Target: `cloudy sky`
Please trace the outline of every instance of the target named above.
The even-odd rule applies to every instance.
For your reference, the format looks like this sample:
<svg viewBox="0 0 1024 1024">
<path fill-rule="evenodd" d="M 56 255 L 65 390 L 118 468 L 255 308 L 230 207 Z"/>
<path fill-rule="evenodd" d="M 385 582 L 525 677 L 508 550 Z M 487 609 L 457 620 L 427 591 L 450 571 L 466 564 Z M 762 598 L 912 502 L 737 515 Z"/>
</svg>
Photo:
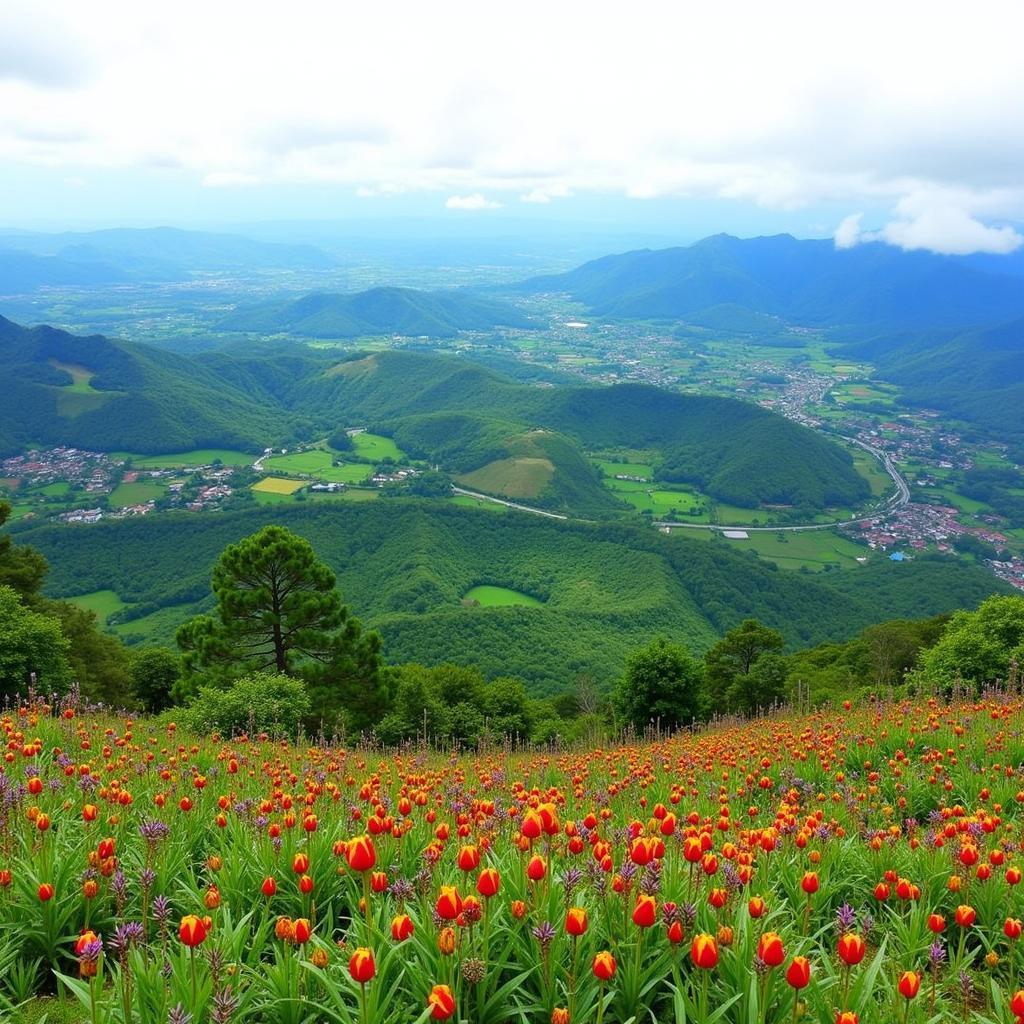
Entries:
<svg viewBox="0 0 1024 1024">
<path fill-rule="evenodd" d="M 155 4 L 101 0 L 9 0 L 0 7 L 0 228 L 172 223 L 191 225 L 299 218 L 426 216 L 473 221 L 636 224 L 691 238 L 719 229 L 749 234 L 772 230 L 835 237 L 844 246 L 869 238 L 944 252 L 1009 251 L 1024 242 L 1024 77 L 1020 53 L 1024 3 L 1008 2 L 763 3 L 451 3 L 236 3 L 225 0 Z"/>
</svg>

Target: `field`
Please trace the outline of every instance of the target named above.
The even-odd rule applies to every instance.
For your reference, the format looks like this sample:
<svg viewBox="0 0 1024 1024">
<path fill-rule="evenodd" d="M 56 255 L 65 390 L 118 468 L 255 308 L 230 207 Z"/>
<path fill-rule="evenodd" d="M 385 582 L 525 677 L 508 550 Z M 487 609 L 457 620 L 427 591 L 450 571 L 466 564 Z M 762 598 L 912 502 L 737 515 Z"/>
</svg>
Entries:
<svg viewBox="0 0 1024 1024">
<path fill-rule="evenodd" d="M 457 478 L 457 482 L 463 487 L 512 498 L 527 499 L 537 497 L 554 476 L 554 465 L 549 459 L 524 457 L 496 460 L 478 469 Z"/>
<path fill-rule="evenodd" d="M 130 456 L 134 468 L 188 468 L 207 465 L 219 460 L 226 466 L 250 466 L 256 457 L 239 451 L 226 449 L 200 449 L 184 452 L 146 456 L 127 453 L 114 453 L 115 455 Z"/>
<path fill-rule="evenodd" d="M 352 438 L 355 454 L 360 457 L 375 460 L 390 458 L 396 461 L 402 458 L 404 454 L 391 438 L 372 434 L 364 431 L 353 435 Z"/>
<path fill-rule="evenodd" d="M 95 612 L 100 623 L 104 624 L 109 616 L 123 609 L 127 606 L 113 590 L 100 590 L 67 599 L 72 603 L 87 610 Z"/>
<path fill-rule="evenodd" d="M 94 371 L 80 365 L 64 363 L 51 358 L 48 363 L 56 369 L 66 372 L 72 377 L 72 383 L 65 386 L 65 391 L 82 394 L 101 394 L 91 384 L 91 380 L 95 375 Z"/>
<path fill-rule="evenodd" d="M 537 752 L 406 753 L 290 742 L 278 735 L 195 736 L 164 719 L 121 719 L 89 713 L 73 704 L 14 708 L 1 719 L 11 775 L 22 781 L 0 828 L 0 1015 L 23 1024 L 58 1006 L 60 1024 L 247 1021 L 253 1024 L 397 1024 L 408 1021 L 699 1024 L 783 1024 L 795 1020 L 847 1024 L 1012 1024 L 1022 1006 L 1020 833 L 1024 823 L 1022 697 L 994 692 L 950 706 L 932 698 L 856 703 L 803 715 L 794 712 L 646 741 Z"/>
<path fill-rule="evenodd" d="M 270 472 L 288 473 L 314 477 L 328 482 L 359 483 L 366 479 L 371 474 L 373 467 L 363 463 L 349 463 L 336 466 L 332 465 L 335 454 L 325 449 L 315 449 L 310 451 L 273 456 L 265 461 L 264 466 Z"/>
<path fill-rule="evenodd" d="M 851 541 L 831 530 L 796 532 L 760 532 L 750 533 L 747 539 L 720 538 L 722 542 L 737 550 L 751 550 L 782 568 L 793 570 L 806 569 L 817 571 L 830 567 L 855 568 L 858 564 L 857 559 L 869 555 L 868 549 Z M 690 531 L 704 539 L 716 539 L 717 535 L 707 531 Z"/>
<path fill-rule="evenodd" d="M 250 489 L 256 494 L 291 495 L 308 485 L 303 481 L 268 476 L 253 484 Z"/>
<path fill-rule="evenodd" d="M 499 586 L 487 585 L 479 585 L 470 589 L 464 596 L 464 601 L 475 601 L 482 607 L 502 607 L 509 606 L 542 607 L 544 603 L 534 597 L 516 590 Z"/>
<path fill-rule="evenodd" d="M 157 500 L 166 493 L 166 485 L 160 482 L 140 480 L 132 483 L 122 483 L 109 495 L 109 503 L 112 508 L 144 503 L 150 500 Z"/>
</svg>

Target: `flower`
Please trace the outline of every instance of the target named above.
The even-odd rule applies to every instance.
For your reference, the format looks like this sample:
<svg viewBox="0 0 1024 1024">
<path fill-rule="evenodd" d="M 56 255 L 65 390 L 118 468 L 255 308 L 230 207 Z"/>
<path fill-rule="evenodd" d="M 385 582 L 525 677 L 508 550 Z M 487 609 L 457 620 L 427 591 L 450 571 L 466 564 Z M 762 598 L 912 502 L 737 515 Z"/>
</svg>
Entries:
<svg viewBox="0 0 1024 1024">
<path fill-rule="evenodd" d="M 757 954 L 768 967 L 773 968 L 781 965 L 785 958 L 785 953 L 782 939 L 777 933 L 768 931 L 762 935 L 758 943 Z"/>
<path fill-rule="evenodd" d="M 293 872 L 298 875 L 303 875 L 308 873 L 310 861 L 308 855 L 303 852 L 295 853 L 292 864 Z"/>
<path fill-rule="evenodd" d="M 955 918 L 957 925 L 963 928 L 969 928 L 975 923 L 977 914 L 974 908 L 968 905 L 959 905 L 955 913 Z"/>
<path fill-rule="evenodd" d="M 445 927 L 439 932 L 437 941 L 439 951 L 444 955 L 450 955 L 454 954 L 456 938 L 454 929 L 450 927 Z"/>
<path fill-rule="evenodd" d="M 919 991 L 921 982 L 921 976 L 917 972 L 911 971 L 905 971 L 901 976 L 898 982 L 898 991 L 905 999 L 910 1000 L 916 997 Z"/>
<path fill-rule="evenodd" d="M 349 868 L 354 871 L 363 872 L 371 870 L 376 862 L 376 851 L 370 835 L 365 834 L 349 841 L 346 847 L 346 858 Z"/>
<path fill-rule="evenodd" d="M 838 954 L 841 960 L 848 966 L 855 966 L 863 960 L 866 952 L 866 946 L 863 939 L 855 933 L 847 932 L 840 937 L 838 944 Z"/>
<path fill-rule="evenodd" d="M 355 950 L 349 961 L 349 971 L 353 980 L 361 984 L 366 984 L 375 976 L 376 970 L 375 963 L 372 951 L 364 947 L 360 947 Z"/>
<path fill-rule="evenodd" d="M 427 1004 L 431 1009 L 431 1018 L 437 1020 L 444 1020 L 449 1018 L 455 1013 L 455 1001 L 449 985 L 434 985 L 427 998 Z"/>
<path fill-rule="evenodd" d="M 474 871 L 478 867 L 480 860 L 480 856 L 478 848 L 473 845 L 468 845 L 461 848 L 458 855 L 458 865 L 461 870 L 467 873 Z"/>
<path fill-rule="evenodd" d="M 534 855 L 527 864 L 527 876 L 531 881 L 538 882 L 544 878 L 547 870 L 544 858 L 538 855 Z"/>
<path fill-rule="evenodd" d="M 496 869 L 490 868 L 483 868 L 478 877 L 476 886 L 478 894 L 486 898 L 490 898 L 494 896 L 498 893 L 500 886 L 500 874 Z"/>
<path fill-rule="evenodd" d="M 396 942 L 400 942 L 404 941 L 412 936 L 414 932 L 414 926 L 410 917 L 405 914 L 399 914 L 393 918 L 391 925 L 391 933 L 393 938 Z"/>
<path fill-rule="evenodd" d="M 597 953 L 593 959 L 592 968 L 592 972 L 597 979 L 602 982 L 607 982 L 613 978 L 617 969 L 617 964 L 611 952 L 605 950 Z"/>
<path fill-rule="evenodd" d="M 859 1020 L 858 1016 L 855 1012 L 847 1010 L 837 1014 L 836 1019 L 836 1024 L 859 1024 Z"/>
<path fill-rule="evenodd" d="M 748 902 L 748 912 L 750 917 L 754 919 L 759 919 L 765 913 L 766 907 L 765 901 L 759 896 L 753 896 Z"/>
<path fill-rule="evenodd" d="M 261 889 L 264 896 L 269 899 L 275 895 L 277 891 L 277 884 L 275 878 L 269 875 L 262 883 Z"/>
<path fill-rule="evenodd" d="M 1024 1017 L 1024 988 L 1015 992 L 1011 999 L 1010 1008 L 1013 1013 L 1019 1017 Z"/>
<path fill-rule="evenodd" d="M 53 885 L 49 883 L 41 883 L 38 888 L 38 897 L 41 902 L 47 902 L 53 898 L 55 890 Z"/>
<path fill-rule="evenodd" d="M 300 918 L 295 920 L 293 928 L 293 939 L 298 944 L 305 944 L 309 939 L 312 932 L 310 921 L 304 918 Z"/>
<path fill-rule="evenodd" d="M 1015 940 L 1020 938 L 1022 933 L 1022 920 L 1009 917 L 1005 919 L 1003 931 L 1006 937 L 1011 940 Z"/>
<path fill-rule="evenodd" d="M 656 923 L 657 917 L 656 900 L 651 896 L 642 894 L 637 897 L 636 904 L 632 916 L 632 920 L 638 927 L 645 928 L 651 927 Z"/>
<path fill-rule="evenodd" d="M 936 934 L 940 934 L 945 928 L 945 920 L 943 916 L 937 913 L 933 913 L 928 916 L 927 925 L 929 929 Z"/>
<path fill-rule="evenodd" d="M 435 907 L 437 915 L 443 920 L 450 921 L 455 920 L 462 911 L 463 901 L 456 888 L 452 886 L 442 886 Z"/>
<path fill-rule="evenodd" d="M 786 981 L 793 988 L 798 990 L 806 987 L 809 983 L 811 975 L 811 967 L 810 962 L 806 957 L 800 956 L 794 956 L 786 972 Z"/>
<path fill-rule="evenodd" d="M 551 1017 L 551 1024 L 570 1024 L 570 1016 L 567 1008 L 557 1007 L 553 1009 Z"/>
<path fill-rule="evenodd" d="M 201 944 L 207 936 L 208 929 L 204 920 L 194 915 L 187 915 L 182 918 L 179 928 L 179 937 L 182 943 L 188 947 L 193 948 Z"/>
<path fill-rule="evenodd" d="M 567 911 L 565 923 L 565 929 L 568 934 L 577 937 L 585 934 L 588 927 L 588 920 L 587 911 L 583 908 L 573 907 Z"/>
<path fill-rule="evenodd" d="M 812 871 L 805 872 L 801 881 L 801 889 L 809 896 L 817 892 L 820 886 L 819 879 L 817 873 Z"/>
<path fill-rule="evenodd" d="M 719 958 L 719 952 L 716 939 L 708 933 L 700 933 L 694 937 L 691 946 L 691 959 L 696 967 L 708 970 L 713 969 L 717 966 Z"/>
</svg>

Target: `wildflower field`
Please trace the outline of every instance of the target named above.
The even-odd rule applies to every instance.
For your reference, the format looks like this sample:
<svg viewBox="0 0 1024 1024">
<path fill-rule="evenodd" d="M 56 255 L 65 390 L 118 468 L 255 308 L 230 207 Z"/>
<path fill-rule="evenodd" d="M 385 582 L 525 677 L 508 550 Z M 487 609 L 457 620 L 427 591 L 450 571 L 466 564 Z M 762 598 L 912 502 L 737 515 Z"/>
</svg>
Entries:
<svg viewBox="0 0 1024 1024">
<path fill-rule="evenodd" d="M 133 721 L 36 705 L 0 717 L 5 744 L 0 789 L 0 1018 L 100 1022 L 399 1022 L 441 1020 L 476 1022 L 781 1022 L 1024 1021 L 1024 953 L 1021 942 L 1024 793 L 1024 702 L 1018 694 L 995 693 L 950 705 L 925 698 L 766 718 L 653 743 L 565 753 L 387 754 L 274 741 L 266 737 L 198 738 L 159 720 Z"/>
</svg>

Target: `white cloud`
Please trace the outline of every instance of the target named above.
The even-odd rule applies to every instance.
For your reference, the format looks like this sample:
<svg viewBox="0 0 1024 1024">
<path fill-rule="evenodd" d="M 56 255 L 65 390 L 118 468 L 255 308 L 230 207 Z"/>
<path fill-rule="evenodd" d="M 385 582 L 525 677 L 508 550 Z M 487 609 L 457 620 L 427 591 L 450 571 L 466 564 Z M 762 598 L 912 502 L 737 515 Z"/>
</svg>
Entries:
<svg viewBox="0 0 1024 1024">
<path fill-rule="evenodd" d="M 1015 238 L 998 225 L 1024 219 L 1024 132 L 1017 131 L 1024 97 L 1018 50 L 1024 15 L 1020 0 L 976 0 L 968 16 L 941 3 L 922 18 L 918 5 L 865 0 L 852 20 L 835 5 L 803 0 L 772 6 L 757 0 L 697 5 L 660 0 L 628 16 L 616 5 L 551 4 L 536 0 L 484 13 L 502 26 L 496 35 L 466 0 L 393 8 L 315 0 L 288 7 L 179 0 L 170 19 L 160 7 L 126 0 L 15 0 L 0 6 L 0 166 L 55 167 L 97 183 L 103 170 L 134 171 L 142 179 L 171 175 L 220 187 L 256 180 L 269 185 L 331 184 L 363 195 L 422 194 L 541 204 L 568 195 L 673 196 L 747 203 L 783 210 L 805 207 L 893 210 L 891 235 L 902 244 L 1009 246 Z M 910 196 L 955 191 L 952 207 L 974 220 L 898 209 Z M 386 64 L 369 40 L 387 38 Z"/>
<path fill-rule="evenodd" d="M 474 211 L 499 208 L 502 204 L 496 201 L 488 199 L 480 193 L 475 193 L 466 195 L 452 195 L 445 202 L 445 208 L 452 210 Z"/>
<path fill-rule="evenodd" d="M 843 249 L 850 248 L 858 244 L 861 240 L 861 227 L 862 213 L 856 213 L 845 217 L 834 232 L 834 240 L 836 248 Z"/>
<path fill-rule="evenodd" d="M 260 179 L 255 175 L 242 172 L 230 171 L 215 171 L 205 175 L 202 180 L 202 186 L 211 188 L 234 187 L 250 187 L 260 183 Z"/>
<path fill-rule="evenodd" d="M 1024 237 L 1010 226 L 992 227 L 984 224 L 962 209 L 946 206 L 925 210 L 909 219 L 896 220 L 886 224 L 879 234 L 884 240 L 905 250 L 923 249 L 950 255 L 962 255 L 977 252 L 1004 254 L 1014 251 L 1024 243 Z"/>
</svg>

